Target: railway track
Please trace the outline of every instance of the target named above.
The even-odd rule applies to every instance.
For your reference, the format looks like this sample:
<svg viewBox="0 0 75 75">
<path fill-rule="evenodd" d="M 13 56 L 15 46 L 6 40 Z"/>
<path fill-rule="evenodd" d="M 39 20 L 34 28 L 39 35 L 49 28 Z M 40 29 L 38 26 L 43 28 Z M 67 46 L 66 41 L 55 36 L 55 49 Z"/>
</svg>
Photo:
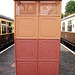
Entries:
<svg viewBox="0 0 75 75">
<path fill-rule="evenodd" d="M 73 54 L 75 55 L 75 51 L 72 50 L 67 47 L 61 43 L 62 46 L 64 47 Z"/>
</svg>

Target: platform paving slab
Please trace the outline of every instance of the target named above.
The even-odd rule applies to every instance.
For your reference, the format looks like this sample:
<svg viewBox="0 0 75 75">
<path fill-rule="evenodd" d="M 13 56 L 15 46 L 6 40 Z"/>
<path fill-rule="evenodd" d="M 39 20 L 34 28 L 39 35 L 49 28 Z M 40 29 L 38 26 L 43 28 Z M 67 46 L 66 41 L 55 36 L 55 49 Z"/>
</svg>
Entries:
<svg viewBox="0 0 75 75">
<path fill-rule="evenodd" d="M 60 75 L 75 75 L 75 55 L 74 55 L 65 48 L 62 46 L 60 48 Z"/>
<path fill-rule="evenodd" d="M 15 75 L 15 67 L 10 66 L 15 62 L 14 53 L 14 46 L 12 47 L 6 51 L 4 53 L 0 54 L 0 75 Z"/>
</svg>

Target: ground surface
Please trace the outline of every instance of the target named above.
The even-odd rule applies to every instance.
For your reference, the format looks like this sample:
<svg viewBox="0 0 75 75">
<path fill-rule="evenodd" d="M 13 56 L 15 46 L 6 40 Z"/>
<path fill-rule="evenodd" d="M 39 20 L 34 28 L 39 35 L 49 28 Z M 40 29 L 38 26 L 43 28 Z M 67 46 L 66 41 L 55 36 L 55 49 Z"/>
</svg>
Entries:
<svg viewBox="0 0 75 75">
<path fill-rule="evenodd" d="M 60 75 L 75 75 L 75 56 L 62 46 L 61 45 L 60 52 Z M 12 47 L 5 52 L 1 54 L 0 55 L 0 75 L 15 75 L 15 66 L 14 61 L 15 63 L 14 52 L 14 46 Z"/>
<path fill-rule="evenodd" d="M 15 75 L 15 69 L 14 65 L 11 65 L 15 62 L 14 53 L 14 46 L 12 47 L 6 51 L 4 53 L 0 54 L 0 75 Z"/>
<path fill-rule="evenodd" d="M 61 45 L 60 52 L 60 75 L 75 75 L 75 55 L 74 55 L 67 50 L 67 49 L 62 46 Z"/>
</svg>

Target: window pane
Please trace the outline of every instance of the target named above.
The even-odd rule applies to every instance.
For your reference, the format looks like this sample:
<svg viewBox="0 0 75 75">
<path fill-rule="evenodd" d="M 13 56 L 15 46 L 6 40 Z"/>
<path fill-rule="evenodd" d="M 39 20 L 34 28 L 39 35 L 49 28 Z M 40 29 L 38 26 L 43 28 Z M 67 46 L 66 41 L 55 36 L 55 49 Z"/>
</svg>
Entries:
<svg viewBox="0 0 75 75">
<path fill-rule="evenodd" d="M 72 20 L 69 20 L 68 23 L 68 31 L 72 31 Z"/>
<path fill-rule="evenodd" d="M 11 22 L 7 22 L 7 31 L 8 33 L 12 33 L 12 23 Z"/>
<path fill-rule="evenodd" d="M 63 22 L 62 25 L 62 31 L 65 31 L 65 22 Z"/>
<path fill-rule="evenodd" d="M 70 20 L 70 24 L 72 24 L 72 20 Z"/>
<path fill-rule="evenodd" d="M 5 33 L 6 33 L 6 21 L 2 21 L 1 23 L 2 27 L 2 34 Z"/>
<path fill-rule="evenodd" d="M 65 26 L 62 26 L 62 31 L 65 31 Z"/>
<path fill-rule="evenodd" d="M 68 31 L 72 31 L 72 25 L 68 25 Z"/>
</svg>

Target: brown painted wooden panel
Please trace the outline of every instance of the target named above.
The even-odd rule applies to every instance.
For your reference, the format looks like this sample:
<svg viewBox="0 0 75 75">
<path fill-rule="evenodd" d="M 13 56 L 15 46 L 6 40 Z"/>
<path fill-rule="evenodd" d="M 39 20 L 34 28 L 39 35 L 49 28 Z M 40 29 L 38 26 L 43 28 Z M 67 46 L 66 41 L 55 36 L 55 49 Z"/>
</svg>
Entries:
<svg viewBox="0 0 75 75">
<path fill-rule="evenodd" d="M 71 32 L 61 32 L 61 38 L 62 38 L 73 43 L 75 43 L 75 33 Z"/>
</svg>

